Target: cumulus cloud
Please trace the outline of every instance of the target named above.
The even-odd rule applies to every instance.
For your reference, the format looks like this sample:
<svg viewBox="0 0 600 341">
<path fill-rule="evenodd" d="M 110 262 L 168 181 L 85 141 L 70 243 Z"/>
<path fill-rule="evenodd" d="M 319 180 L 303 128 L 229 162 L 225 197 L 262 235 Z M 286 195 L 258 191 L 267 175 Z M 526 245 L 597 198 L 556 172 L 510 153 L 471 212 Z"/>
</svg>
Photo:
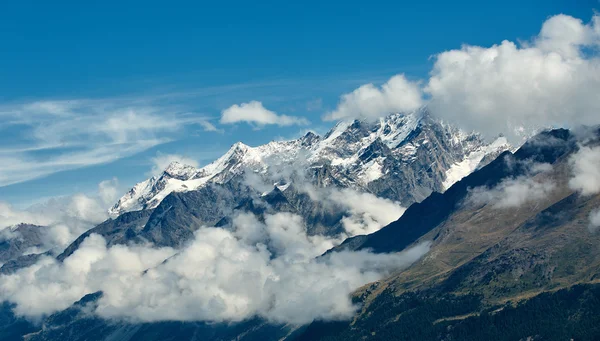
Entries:
<svg viewBox="0 0 600 341">
<path fill-rule="evenodd" d="M 32 266 L 0 278 L 0 298 L 16 303 L 16 314 L 34 317 L 64 309 L 87 293 L 103 291 L 95 313 L 102 317 L 151 322 L 168 320 L 189 321 L 239 321 L 257 316 L 276 322 L 298 324 L 308 323 L 315 319 L 349 319 L 358 307 L 351 302 L 350 293 L 360 286 L 379 279 L 392 271 L 403 268 L 417 260 L 429 250 L 429 243 L 424 243 L 403 252 L 394 254 L 372 254 L 366 251 L 334 253 L 322 258 L 314 258 L 333 245 L 324 238 L 307 236 L 304 224 L 299 217 L 281 213 L 266 217 L 264 223 L 249 215 L 241 215 L 235 218 L 232 231 L 215 228 L 201 228 L 196 232 L 194 240 L 182 250 L 144 246 L 115 246 L 107 248 L 104 239 L 96 234 L 88 237 L 77 251 L 61 263 L 51 258 L 46 258 Z"/>
<path fill-rule="evenodd" d="M 583 195 L 592 195 L 600 193 L 600 146 L 593 147 L 581 145 L 578 151 L 570 157 L 569 161 L 572 173 L 569 182 L 569 187 L 574 190 L 578 191 Z M 600 226 L 600 210 L 595 210 L 590 213 L 589 218 L 589 229 L 593 232 L 597 231 Z"/>
<path fill-rule="evenodd" d="M 27 223 L 40 225 L 47 220 L 42 219 L 31 212 L 14 208 L 13 206 L 6 202 L 0 202 L 0 221 L 2 225 L 0 228 L 4 228 L 12 226 L 21 223 Z"/>
<path fill-rule="evenodd" d="M 406 209 L 399 204 L 388 199 L 380 198 L 370 193 L 362 193 L 352 189 L 341 189 L 343 190 L 332 189 L 328 194 L 327 198 L 332 201 L 348 210 L 348 215 L 341 220 L 348 237 L 373 233 L 392 222 L 398 219 L 402 216 Z"/>
<path fill-rule="evenodd" d="M 115 201 L 120 195 L 120 190 L 118 181 L 115 177 L 114 179 L 101 181 L 98 185 L 98 196 L 102 205 L 106 205 L 111 203 Z"/>
<path fill-rule="evenodd" d="M 108 218 L 107 208 L 118 198 L 119 193 L 117 179 L 102 181 L 98 186 L 98 192 L 93 195 L 77 194 L 66 197 L 51 198 L 45 202 L 37 204 L 23 210 L 17 209 L 6 203 L 0 201 L 0 230 L 4 231 L 16 224 L 25 223 L 43 226 L 42 234 L 45 250 L 51 250 L 55 252 L 60 252 L 81 234 L 90 228 L 102 222 Z"/>
<path fill-rule="evenodd" d="M 366 84 L 341 97 L 337 108 L 323 116 L 327 120 L 352 118 L 373 119 L 398 111 L 407 112 L 426 104 L 434 115 L 468 130 L 475 130 L 492 139 L 502 132 L 512 143 L 518 143 L 541 128 L 571 126 L 600 123 L 600 100 L 597 95 L 600 91 L 600 59 L 597 52 L 600 45 L 600 16 L 595 15 L 589 23 L 566 15 L 556 15 L 544 22 L 538 35 L 530 41 L 521 44 L 505 40 L 489 47 L 465 45 L 458 49 L 442 52 L 434 56 L 434 65 L 427 80 L 421 83 L 408 81 L 402 74 L 396 75 L 379 88 L 372 84 Z"/>
<path fill-rule="evenodd" d="M 526 176 L 516 178 L 506 179 L 491 189 L 483 187 L 479 187 L 471 190 L 469 200 L 476 204 L 491 204 L 495 208 L 499 209 L 516 208 L 521 206 L 526 203 L 541 200 L 547 197 L 557 187 L 554 183 L 547 181 L 538 181 Z"/>
<path fill-rule="evenodd" d="M 198 168 L 199 166 L 199 162 L 191 158 L 182 155 L 176 154 L 169 154 L 157 153 L 155 157 L 151 158 L 152 168 L 149 175 L 156 176 L 160 175 L 172 162 L 178 162 L 184 165 L 193 166 L 191 167 Z"/>
<path fill-rule="evenodd" d="M 3 289 L 11 292 L 13 299 L 1 297 L 5 300 L 11 300 L 19 304 L 15 312 L 30 317 L 35 317 L 45 315 L 55 311 L 64 309 L 88 293 L 86 289 L 95 290 L 94 284 L 101 281 L 103 275 L 108 279 L 119 281 L 126 280 L 128 274 L 140 272 L 163 261 L 175 253 L 170 249 L 153 249 L 149 248 L 117 246 L 107 249 L 105 240 L 100 236 L 94 234 L 87 238 L 78 249 L 62 263 L 51 257 L 45 257 L 33 266 L 22 269 L 15 275 L 2 276 L 0 283 Z M 117 286 L 118 282 L 109 284 Z"/>
<path fill-rule="evenodd" d="M 379 88 L 372 83 L 363 85 L 353 91 L 353 92 L 342 95 L 336 109 L 328 113 L 324 117 L 325 120 L 336 120 L 354 118 L 373 120 L 388 115 L 393 112 L 402 112 L 414 110 L 423 105 L 422 94 L 419 84 L 407 80 L 404 75 L 400 74 L 392 77 Z"/>
<path fill-rule="evenodd" d="M 271 192 L 274 183 L 282 181 L 293 186 L 296 191 L 307 194 L 311 199 L 329 210 L 343 212 L 344 216 L 341 222 L 346 233 L 338 238 L 342 238 L 373 233 L 392 222 L 400 218 L 406 209 L 398 202 L 378 197 L 371 193 L 361 192 L 353 188 L 319 187 L 313 185 L 309 179 L 305 178 L 306 174 L 297 170 L 307 168 L 306 160 L 300 154 L 292 165 L 286 160 L 273 159 L 263 160 L 268 166 L 269 174 L 250 172 L 246 172 L 244 176 L 244 183 L 261 193 Z"/>
<path fill-rule="evenodd" d="M 550 17 L 544 24 L 538 36 L 531 43 L 519 44 L 507 40 L 490 47 L 465 45 L 460 49 L 443 52 L 435 56 L 435 63 L 425 90 L 431 99 L 429 105 L 433 113 L 440 117 L 485 134 L 491 137 L 501 132 L 514 141 L 520 141 L 523 136 L 540 128 L 599 123 L 600 100 L 597 95 L 600 91 L 600 60 L 596 52 L 600 42 L 600 17 L 594 16 L 590 23 L 585 24 L 579 19 L 564 15 Z"/>
<path fill-rule="evenodd" d="M 222 114 L 220 122 L 223 124 L 230 124 L 242 122 L 251 123 L 261 126 L 268 125 L 288 126 L 295 125 L 304 125 L 309 124 L 308 120 L 304 118 L 284 115 L 279 115 L 272 111 L 265 108 L 261 102 L 257 101 L 251 101 L 247 103 L 235 104 L 222 111 Z"/>
<path fill-rule="evenodd" d="M 571 156 L 570 161 L 572 172 L 572 177 L 569 181 L 569 185 L 572 189 L 580 191 L 584 195 L 590 195 L 600 192 L 600 147 L 581 146 L 578 152 Z"/>
</svg>

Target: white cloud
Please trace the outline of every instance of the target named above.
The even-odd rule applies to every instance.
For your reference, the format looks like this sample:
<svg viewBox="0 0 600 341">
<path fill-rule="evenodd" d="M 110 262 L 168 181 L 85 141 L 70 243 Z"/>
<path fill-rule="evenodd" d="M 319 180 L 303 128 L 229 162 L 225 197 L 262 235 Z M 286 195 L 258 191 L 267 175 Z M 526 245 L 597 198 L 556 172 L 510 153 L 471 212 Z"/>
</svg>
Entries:
<svg viewBox="0 0 600 341">
<path fill-rule="evenodd" d="M 392 222 L 400 218 L 406 209 L 398 202 L 394 202 L 388 199 L 378 197 L 370 193 L 363 193 L 351 188 L 337 188 L 333 187 L 319 188 L 313 185 L 310 180 L 304 178 L 304 173 L 297 171 L 306 168 L 305 160 L 300 154 L 298 159 L 290 166 L 289 161 L 273 159 L 261 160 L 267 163 L 270 174 L 263 174 L 259 175 L 253 172 L 247 172 L 244 176 L 244 183 L 262 193 L 273 190 L 273 184 L 283 179 L 285 183 L 292 184 L 297 191 L 308 194 L 311 199 L 331 210 L 344 212 L 345 216 L 341 221 L 346 233 L 338 238 L 342 238 L 373 233 Z"/>
<path fill-rule="evenodd" d="M 174 254 L 174 250 L 164 249 L 129 248 L 122 246 L 116 246 L 108 250 L 104 238 L 94 234 L 85 239 L 80 248 L 76 251 L 61 264 L 51 257 L 46 257 L 34 265 L 20 270 L 17 274 L 9 276 L 3 276 L 0 285 L 5 289 L 10 291 L 15 302 L 20 302 L 16 312 L 31 317 L 44 315 L 54 311 L 66 308 L 86 294 L 86 288 L 94 289 L 94 285 L 105 276 L 107 280 L 116 281 L 107 286 L 118 286 L 120 281 L 131 279 L 130 273 L 140 272 L 161 262 L 166 258 Z"/>
<path fill-rule="evenodd" d="M 235 104 L 224 110 L 223 110 L 220 122 L 223 124 L 230 124 L 242 122 L 253 123 L 259 126 L 270 125 L 288 126 L 293 125 L 305 125 L 310 124 L 308 120 L 304 118 L 284 115 L 279 115 L 272 111 L 265 108 L 261 102 L 257 101 L 251 101 L 239 105 Z"/>
<path fill-rule="evenodd" d="M 0 147 L 0 162 L 3 166 L 0 170 L 0 186 L 17 183 L 48 175 L 56 172 L 115 161 L 177 138 L 189 125 L 199 125 L 207 130 L 207 119 L 193 114 L 181 113 L 177 108 L 161 105 L 144 103 L 133 100 L 104 99 L 100 100 L 45 101 L 0 106 L 0 130 L 8 130 L 16 135 Z"/>
<path fill-rule="evenodd" d="M 1 229 L 21 223 L 27 223 L 41 225 L 45 225 L 47 220 L 37 216 L 31 212 L 19 210 L 13 207 L 7 202 L 0 202 L 0 220 L 1 224 L 0 229 Z"/>
<path fill-rule="evenodd" d="M 592 19 L 590 23 L 586 25 L 579 19 L 564 14 L 560 14 L 552 17 L 545 21 L 539 34 L 534 42 L 537 47 L 546 52 L 555 52 L 567 58 L 579 58 L 581 46 L 594 46 L 599 44 L 600 34 L 600 17 L 596 15 Z"/>
<path fill-rule="evenodd" d="M 107 205 L 114 202 L 121 195 L 120 190 L 117 179 L 115 178 L 109 180 L 105 180 L 99 183 L 98 188 L 98 195 L 102 204 Z"/>
<path fill-rule="evenodd" d="M 341 96 L 338 106 L 334 111 L 327 113 L 324 117 L 325 120 L 336 120 L 354 118 L 373 120 L 390 114 L 394 112 L 404 112 L 413 110 L 423 105 L 422 93 L 418 83 L 412 82 L 407 80 L 403 74 L 393 76 L 379 88 L 372 84 L 366 84 L 356 89 L 352 92 Z"/>
<path fill-rule="evenodd" d="M 172 162 L 178 162 L 184 165 L 193 166 L 191 167 L 198 168 L 199 166 L 199 162 L 191 158 L 177 154 L 166 154 L 158 153 L 155 157 L 151 158 L 152 164 L 152 168 L 149 175 L 156 176 L 160 175 Z"/>
<path fill-rule="evenodd" d="M 469 199 L 472 202 L 478 204 L 491 204 L 495 208 L 500 209 L 513 208 L 517 208 L 526 203 L 541 200 L 547 197 L 557 186 L 550 181 L 537 181 L 529 177 L 517 177 L 519 178 L 508 179 L 504 180 L 493 188 L 490 189 L 483 187 L 474 188 L 471 192 Z"/>
<path fill-rule="evenodd" d="M 433 113 L 467 128 L 482 132 L 490 137 L 503 133 L 513 141 L 518 140 L 537 129 L 555 126 L 568 126 L 600 123 L 600 99 L 600 60 L 595 50 L 600 42 L 600 21 L 598 15 L 588 24 L 584 24 L 581 20 L 564 15 L 558 15 L 548 19 L 544 24 L 540 33 L 531 43 L 521 45 L 508 41 L 489 47 L 464 45 L 460 50 L 445 51 L 435 56 L 435 64 L 425 90 L 431 98 L 429 105 Z"/>
<path fill-rule="evenodd" d="M 202 120 L 198 122 L 203 129 L 208 132 L 221 132 L 223 131 L 219 129 L 213 124 L 210 121 L 206 120 Z"/>
<path fill-rule="evenodd" d="M 569 181 L 569 185 L 572 189 L 580 191 L 584 195 L 590 195 L 600 192 L 600 147 L 595 147 L 581 146 L 578 152 L 571 156 L 570 163 L 572 170 L 572 177 Z"/>
<path fill-rule="evenodd" d="M 52 250 L 56 252 L 60 252 L 81 234 L 89 229 L 102 222 L 108 218 L 107 208 L 119 197 L 119 191 L 117 179 L 100 182 L 97 194 L 91 195 L 77 194 L 66 197 L 59 197 L 50 199 L 45 202 L 34 205 L 24 210 L 20 210 L 13 207 L 9 203 L 0 202 L 0 231 L 16 224 L 23 223 L 45 226 L 42 234 L 45 250 Z"/>
<path fill-rule="evenodd" d="M 392 222 L 400 218 L 406 209 L 399 204 L 388 199 L 380 198 L 370 193 L 361 193 L 351 189 L 345 189 L 341 190 L 332 190 L 327 196 L 327 200 L 333 201 L 337 204 L 348 209 L 349 215 L 343 218 L 342 222 L 348 236 L 353 236 L 373 233 Z"/>
<path fill-rule="evenodd" d="M 232 231 L 215 228 L 200 228 L 194 240 L 180 252 L 166 247 L 158 249 L 147 246 L 115 246 L 107 248 L 104 239 L 96 235 L 89 236 L 77 251 L 61 263 L 47 257 L 33 266 L 0 278 L 0 298 L 14 302 L 16 314 L 35 317 L 66 308 L 88 292 L 104 291 L 95 313 L 102 317 L 151 322 L 168 320 L 187 321 L 238 321 L 257 316 L 276 322 L 298 324 L 308 323 L 315 319 L 333 320 L 350 318 L 358 307 L 351 302 L 350 295 L 359 286 L 380 279 L 391 271 L 404 268 L 418 259 L 429 250 L 429 243 L 421 244 L 402 253 L 390 254 L 372 254 L 366 251 L 334 253 L 323 258 L 314 258 L 331 246 L 331 241 L 321 238 L 307 236 L 303 222 L 299 217 L 288 214 L 277 214 L 266 217 L 264 223 L 248 215 L 236 217 Z"/>
</svg>

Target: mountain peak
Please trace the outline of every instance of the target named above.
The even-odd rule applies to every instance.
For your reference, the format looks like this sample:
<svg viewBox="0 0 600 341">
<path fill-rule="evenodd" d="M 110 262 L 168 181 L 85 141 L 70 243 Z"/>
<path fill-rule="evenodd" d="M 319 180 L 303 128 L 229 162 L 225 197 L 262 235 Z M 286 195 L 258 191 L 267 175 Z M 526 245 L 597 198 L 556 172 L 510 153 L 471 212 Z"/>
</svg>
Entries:
<svg viewBox="0 0 600 341">
<path fill-rule="evenodd" d="M 183 164 L 177 161 L 172 161 L 167 167 L 164 171 L 164 175 L 165 174 L 173 178 L 177 178 L 182 180 L 186 180 L 194 176 L 197 171 L 197 169 L 191 165 Z"/>
<path fill-rule="evenodd" d="M 311 131 L 308 131 L 303 137 L 298 140 L 300 141 L 302 146 L 306 147 L 310 147 L 311 146 L 320 140 L 320 136 Z"/>
<path fill-rule="evenodd" d="M 308 131 L 303 137 L 304 139 L 309 138 L 320 137 L 317 134 L 312 131 Z"/>
<path fill-rule="evenodd" d="M 183 164 L 178 161 L 172 161 L 167 167 L 165 170 L 166 171 L 172 170 L 176 169 L 181 168 L 185 165 Z"/>
<path fill-rule="evenodd" d="M 241 142 L 235 142 L 230 149 L 230 151 L 246 151 L 251 147 Z"/>
</svg>

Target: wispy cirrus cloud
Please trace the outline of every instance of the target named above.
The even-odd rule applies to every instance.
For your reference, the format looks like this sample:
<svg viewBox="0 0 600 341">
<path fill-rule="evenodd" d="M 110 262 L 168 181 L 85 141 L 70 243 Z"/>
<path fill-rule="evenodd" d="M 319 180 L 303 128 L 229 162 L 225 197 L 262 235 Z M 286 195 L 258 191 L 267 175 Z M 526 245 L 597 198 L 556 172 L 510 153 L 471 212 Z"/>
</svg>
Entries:
<svg viewBox="0 0 600 341">
<path fill-rule="evenodd" d="M 216 129 L 205 116 L 183 111 L 179 108 L 154 103 L 120 99 L 78 99 L 80 100 L 38 101 L 0 106 L 0 132 L 4 132 L 0 138 L 0 186 L 17 183 L 45 176 L 56 172 L 111 162 L 143 151 L 153 147 L 176 139 L 181 132 L 192 126 L 201 128 L 205 131 L 215 131 Z"/>
</svg>

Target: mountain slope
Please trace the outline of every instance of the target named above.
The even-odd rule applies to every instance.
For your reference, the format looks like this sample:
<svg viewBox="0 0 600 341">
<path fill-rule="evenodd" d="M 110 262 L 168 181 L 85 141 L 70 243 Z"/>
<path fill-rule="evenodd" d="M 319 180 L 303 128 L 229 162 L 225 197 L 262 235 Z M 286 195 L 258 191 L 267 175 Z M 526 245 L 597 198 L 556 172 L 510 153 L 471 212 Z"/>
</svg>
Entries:
<svg viewBox="0 0 600 341">
<path fill-rule="evenodd" d="M 387 252 L 401 250 L 446 220 L 454 212 L 459 209 L 462 202 L 467 196 L 471 188 L 480 187 L 493 187 L 505 179 L 517 177 L 526 174 L 531 162 L 554 164 L 559 158 L 564 157 L 576 150 L 576 142 L 568 130 L 556 130 L 543 133 L 533 138 L 524 145 L 514 154 L 506 151 L 488 165 L 464 178 L 442 194 L 434 193 L 422 202 L 411 206 L 399 220 L 383 228 L 379 231 L 367 237 L 356 237 L 356 240 L 348 239 L 338 248 L 355 250 L 362 249 L 372 249 L 377 252 Z M 554 141 L 547 145 L 548 140 Z"/>
<path fill-rule="evenodd" d="M 371 235 L 348 240 L 341 248 L 369 248 L 382 253 L 400 249 L 429 239 L 433 245 L 429 254 L 406 270 L 387 279 L 365 287 L 357 293 L 356 299 L 364 305 L 351 324 L 315 324 L 300 336 L 300 340 L 332 340 L 389 339 L 391 335 L 408 340 L 434 339 L 439 340 L 467 339 L 522 340 L 598 339 L 600 330 L 576 327 L 597 323 L 592 317 L 600 300 L 600 235 L 588 231 L 590 212 L 600 207 L 600 194 L 585 196 L 569 187 L 568 182 L 571 175 L 570 159 L 578 149 L 576 137 L 566 130 L 556 130 L 536 136 L 514 154 L 506 153 L 487 166 L 465 178 L 443 194 L 435 194 L 426 200 L 409 208 L 399 220 Z M 517 188 L 529 190 L 528 196 L 516 196 L 519 200 L 511 203 L 498 196 L 512 193 Z M 518 317 L 523 323 L 511 320 Z"/>
</svg>

